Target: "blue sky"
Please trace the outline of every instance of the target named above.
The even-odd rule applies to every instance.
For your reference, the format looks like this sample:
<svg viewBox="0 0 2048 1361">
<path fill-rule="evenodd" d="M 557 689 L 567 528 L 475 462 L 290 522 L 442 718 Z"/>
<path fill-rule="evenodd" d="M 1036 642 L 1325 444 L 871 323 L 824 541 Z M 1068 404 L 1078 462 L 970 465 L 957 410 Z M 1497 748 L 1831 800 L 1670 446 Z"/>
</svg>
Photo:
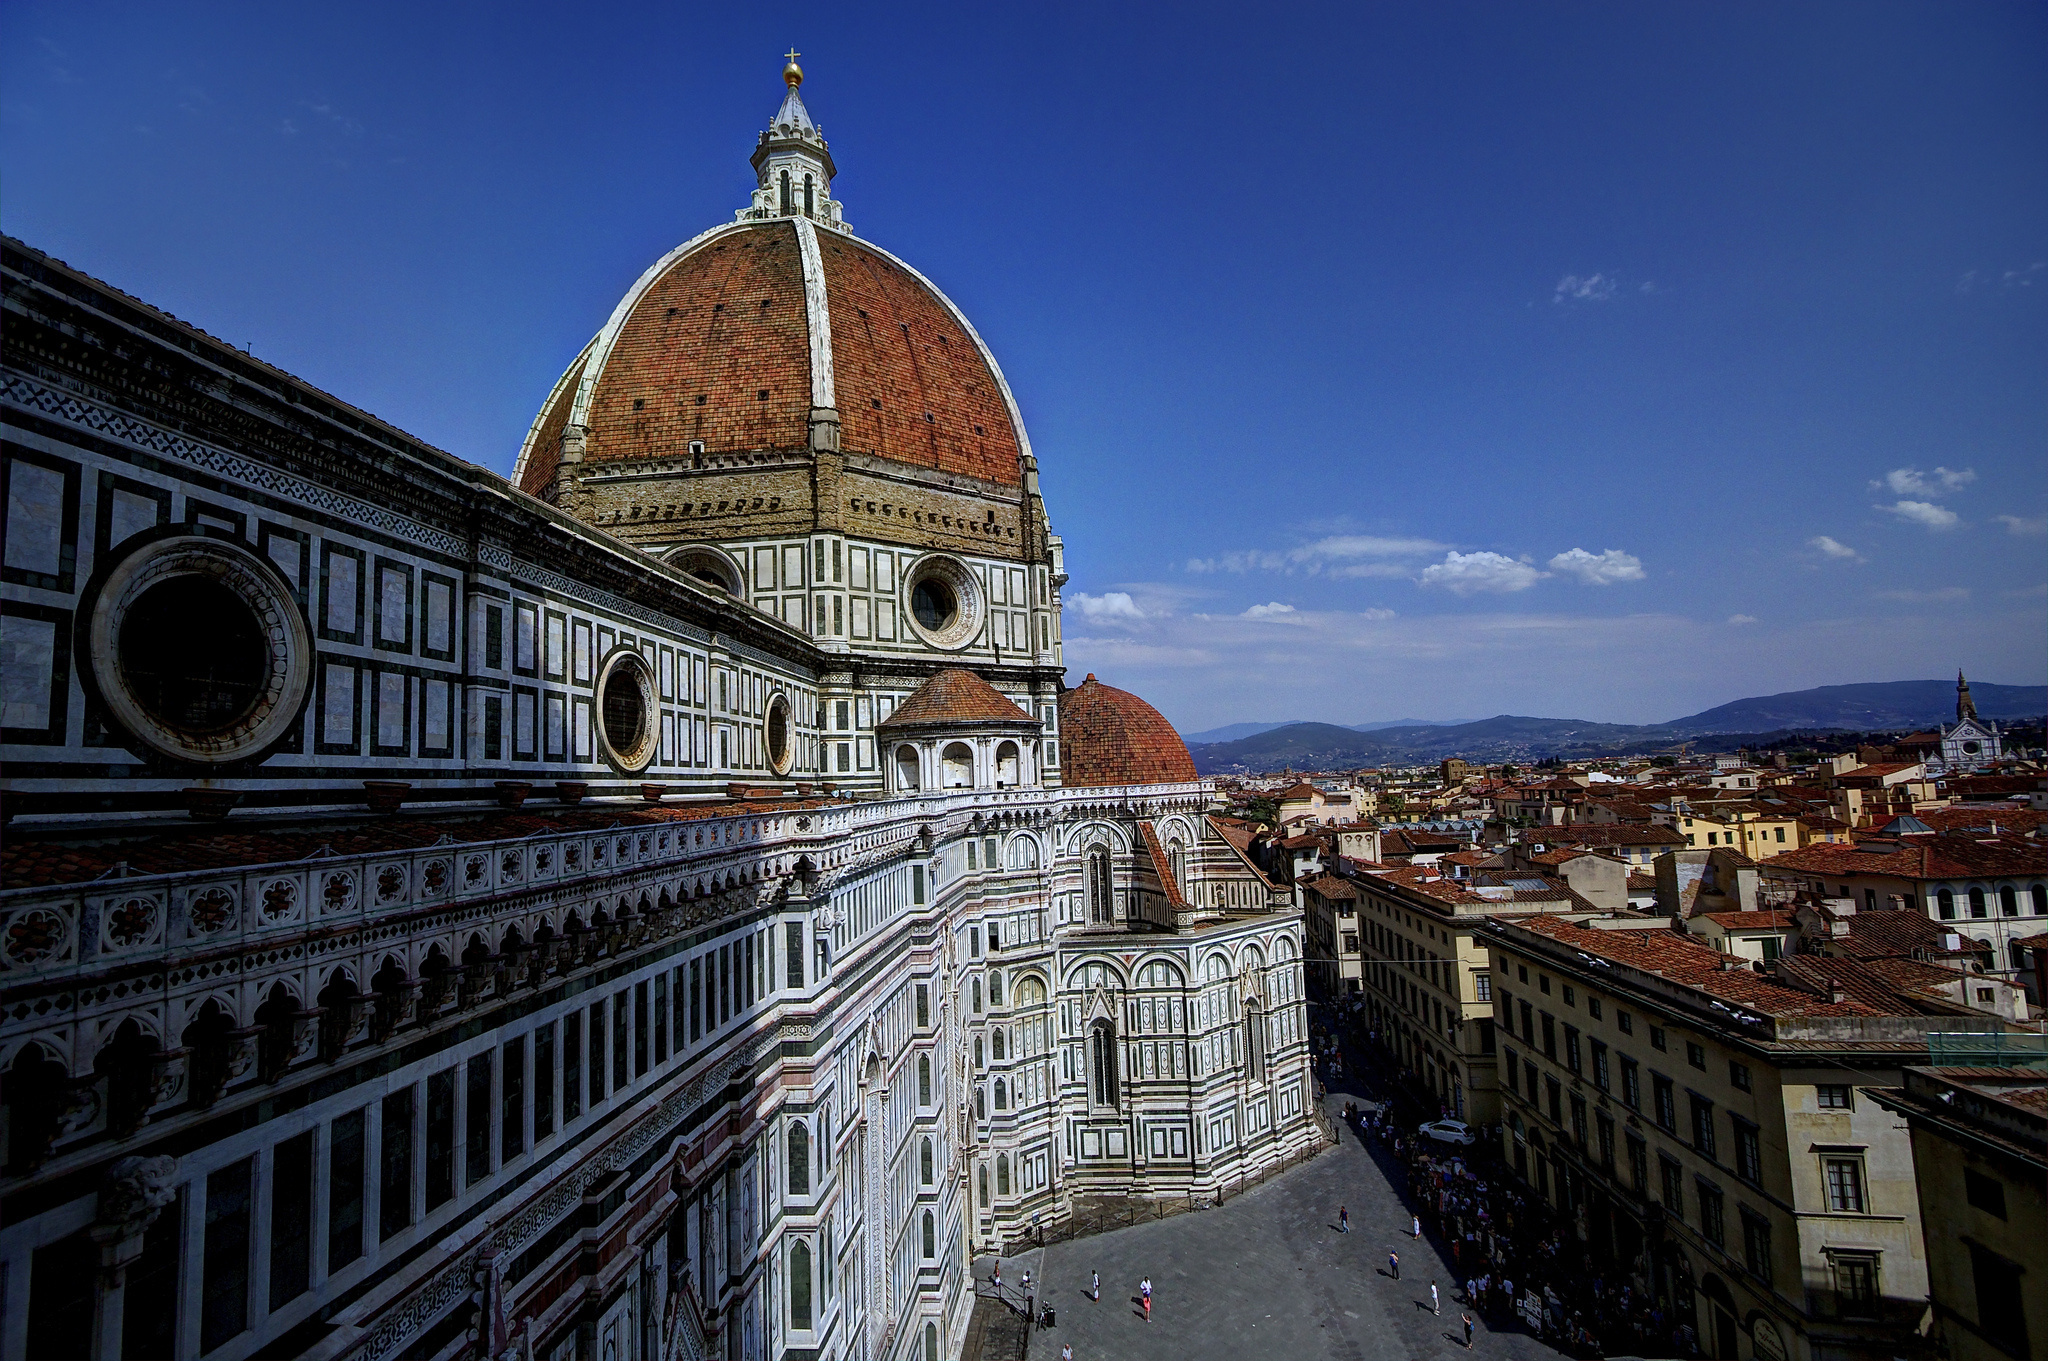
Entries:
<svg viewBox="0 0 2048 1361">
<path fill-rule="evenodd" d="M 751 144 L 778 102 L 780 53 L 799 47 L 854 229 L 919 265 L 974 319 L 1019 395 L 1069 561 L 1068 662 L 1147 696 L 1188 730 L 1239 720 L 1547 715 L 1654 722 L 1737 697 L 1818 684 L 1945 675 L 2038 684 L 2048 673 L 2048 11 L 2037 5 L 1367 5 L 1223 8 L 718 6 L 43 5 L 0 8 L 0 226 L 461 456 L 503 471 L 552 380 L 648 262 L 744 202 Z"/>
</svg>

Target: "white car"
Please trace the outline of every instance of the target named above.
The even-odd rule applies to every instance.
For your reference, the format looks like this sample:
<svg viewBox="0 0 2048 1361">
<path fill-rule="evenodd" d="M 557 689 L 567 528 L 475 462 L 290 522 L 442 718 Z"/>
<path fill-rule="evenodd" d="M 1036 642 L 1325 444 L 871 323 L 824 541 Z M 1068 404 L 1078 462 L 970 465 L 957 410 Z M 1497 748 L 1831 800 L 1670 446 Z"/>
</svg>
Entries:
<svg viewBox="0 0 2048 1361">
<path fill-rule="evenodd" d="M 1476 1142 L 1476 1134 L 1463 1122 L 1452 1120 L 1443 1120 L 1419 1125 L 1418 1133 L 1440 1141 L 1462 1145 L 1470 1145 Z"/>
</svg>

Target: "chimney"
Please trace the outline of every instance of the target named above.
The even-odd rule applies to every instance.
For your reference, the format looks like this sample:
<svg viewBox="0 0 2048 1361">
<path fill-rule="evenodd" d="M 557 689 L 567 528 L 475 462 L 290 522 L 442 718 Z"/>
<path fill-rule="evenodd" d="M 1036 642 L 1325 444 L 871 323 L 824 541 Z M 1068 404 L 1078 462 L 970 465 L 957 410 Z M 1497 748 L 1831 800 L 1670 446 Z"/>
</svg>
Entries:
<svg viewBox="0 0 2048 1361">
<path fill-rule="evenodd" d="M 1829 979 L 1827 985 L 1829 1002 L 1839 1004 L 1847 1001 L 1847 994 L 1844 988 L 1837 980 Z"/>
</svg>

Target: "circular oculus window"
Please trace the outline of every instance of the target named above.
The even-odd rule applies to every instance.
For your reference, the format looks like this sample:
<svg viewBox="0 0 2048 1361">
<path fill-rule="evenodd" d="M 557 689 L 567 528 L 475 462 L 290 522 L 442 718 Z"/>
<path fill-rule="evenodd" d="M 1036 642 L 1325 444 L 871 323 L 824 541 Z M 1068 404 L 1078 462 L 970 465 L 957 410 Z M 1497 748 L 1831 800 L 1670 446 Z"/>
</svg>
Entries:
<svg viewBox="0 0 2048 1361">
<path fill-rule="evenodd" d="M 793 743 L 791 737 L 791 708 L 785 695 L 778 693 L 769 701 L 764 725 L 767 754 L 770 767 L 777 776 L 789 774 L 793 761 Z"/>
<path fill-rule="evenodd" d="M 659 744 L 658 701 L 653 673 L 639 652 L 623 647 L 615 648 L 601 666 L 597 683 L 600 745 L 606 761 L 623 774 L 638 774 L 651 764 Z"/>
<path fill-rule="evenodd" d="M 969 644 L 979 632 L 983 611 L 978 580 L 964 564 L 950 557 L 932 555 L 919 560 L 905 577 L 904 586 L 907 597 L 906 615 L 918 635 L 929 645 L 946 650 L 957 650 Z"/>
<path fill-rule="evenodd" d="M 86 623 L 91 676 L 113 718 L 138 741 L 161 756 L 208 765 L 223 765 L 254 758 L 289 734 L 311 686 L 311 637 L 289 586 L 271 565 L 234 542 L 209 537 L 179 536 L 150 542 L 120 562 L 102 583 Z"/>
</svg>

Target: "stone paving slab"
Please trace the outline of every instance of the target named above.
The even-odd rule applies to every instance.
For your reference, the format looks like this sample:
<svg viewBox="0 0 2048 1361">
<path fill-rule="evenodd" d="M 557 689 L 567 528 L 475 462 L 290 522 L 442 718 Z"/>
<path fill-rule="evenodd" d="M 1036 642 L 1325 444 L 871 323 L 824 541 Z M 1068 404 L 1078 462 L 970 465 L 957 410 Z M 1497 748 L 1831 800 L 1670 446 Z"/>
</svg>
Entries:
<svg viewBox="0 0 2048 1361">
<path fill-rule="evenodd" d="M 1056 1326 L 1030 1338 L 1031 1361 L 1055 1361 L 1063 1344 L 1073 1344 L 1076 1361 L 1200 1361 L 1204 1358 L 1464 1358 L 1461 1307 L 1448 1265 L 1428 1240 L 1409 1236 L 1410 1211 L 1380 1165 L 1341 1120 L 1342 1101 L 1356 1093 L 1335 1093 L 1328 1107 L 1341 1132 L 1337 1147 L 1219 1207 L 1047 1247 L 1003 1262 L 1004 1282 L 1015 1282 L 1028 1267 L 1057 1315 Z M 1475 1314 L 1475 1355 L 1521 1361 L 1556 1361 L 1561 1354 L 1521 1331 L 1493 1331 Z M 1150 1323 L 1137 1303 L 1139 1280 L 1149 1273 L 1155 1289 Z M 1102 1300 L 1092 1303 L 1087 1294 L 1091 1269 L 1102 1273 Z M 1432 1276 L 1439 1284 L 1443 1313 L 1433 1316 L 1428 1303 Z M 1389 1251 L 1401 1254 L 1402 1279 L 1396 1283 L 1386 1272 Z M 1337 1232 L 1338 1205 L 1349 1207 L 1351 1233 Z"/>
</svg>

